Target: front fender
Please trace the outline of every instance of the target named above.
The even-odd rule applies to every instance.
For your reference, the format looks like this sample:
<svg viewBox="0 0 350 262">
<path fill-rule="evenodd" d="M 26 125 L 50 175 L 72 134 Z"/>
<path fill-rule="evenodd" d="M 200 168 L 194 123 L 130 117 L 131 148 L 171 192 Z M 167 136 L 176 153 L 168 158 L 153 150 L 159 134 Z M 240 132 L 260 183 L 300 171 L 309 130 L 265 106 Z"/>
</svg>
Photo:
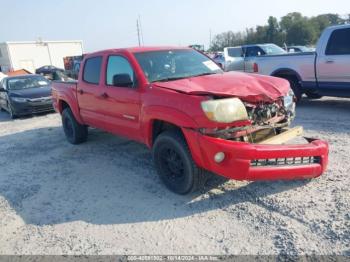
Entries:
<svg viewBox="0 0 350 262">
<path fill-rule="evenodd" d="M 185 113 L 179 110 L 173 108 L 162 106 L 149 106 L 143 108 L 142 112 L 141 123 L 141 129 L 144 132 L 143 137 L 145 138 L 145 142 L 150 148 L 152 145 L 152 128 L 154 120 L 158 120 L 170 123 L 179 127 L 180 128 L 197 128 L 198 126 L 194 119 Z"/>
</svg>

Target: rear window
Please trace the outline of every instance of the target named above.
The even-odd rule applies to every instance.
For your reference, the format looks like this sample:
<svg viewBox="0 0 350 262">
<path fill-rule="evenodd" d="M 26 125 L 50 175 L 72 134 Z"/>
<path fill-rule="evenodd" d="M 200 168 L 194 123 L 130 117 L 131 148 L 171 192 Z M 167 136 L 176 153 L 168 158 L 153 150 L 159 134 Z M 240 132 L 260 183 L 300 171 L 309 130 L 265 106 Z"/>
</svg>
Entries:
<svg viewBox="0 0 350 262">
<path fill-rule="evenodd" d="M 101 71 L 102 57 L 99 56 L 99 57 L 88 58 L 85 62 L 84 68 L 83 79 L 85 82 L 93 84 L 99 84 L 100 77 Z"/>
<path fill-rule="evenodd" d="M 326 55 L 349 55 L 350 53 L 350 28 L 346 28 L 348 29 L 341 29 L 335 30 L 332 34 L 328 43 L 326 51 Z"/>
</svg>

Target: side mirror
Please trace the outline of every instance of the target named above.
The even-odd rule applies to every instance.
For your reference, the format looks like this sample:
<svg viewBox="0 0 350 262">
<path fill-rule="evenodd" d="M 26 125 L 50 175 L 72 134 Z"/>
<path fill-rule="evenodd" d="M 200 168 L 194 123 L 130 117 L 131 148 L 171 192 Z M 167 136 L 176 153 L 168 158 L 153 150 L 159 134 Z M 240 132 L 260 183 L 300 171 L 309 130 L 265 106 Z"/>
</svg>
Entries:
<svg viewBox="0 0 350 262">
<path fill-rule="evenodd" d="M 117 74 L 113 76 L 113 86 L 124 87 L 132 87 L 133 85 L 133 81 L 131 79 L 129 74 Z"/>
</svg>

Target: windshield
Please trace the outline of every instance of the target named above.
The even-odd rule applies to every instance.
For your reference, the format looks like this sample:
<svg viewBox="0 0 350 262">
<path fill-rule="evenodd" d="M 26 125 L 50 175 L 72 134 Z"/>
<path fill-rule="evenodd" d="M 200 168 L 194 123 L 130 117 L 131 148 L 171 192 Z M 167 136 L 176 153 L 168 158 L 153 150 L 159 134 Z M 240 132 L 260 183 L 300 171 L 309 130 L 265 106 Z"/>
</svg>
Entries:
<svg viewBox="0 0 350 262">
<path fill-rule="evenodd" d="M 8 89 L 11 90 L 18 90 L 34 88 L 38 88 L 46 86 L 50 84 L 48 80 L 47 81 L 44 77 L 38 76 L 29 76 L 27 77 L 21 77 L 8 79 L 7 84 Z"/>
<path fill-rule="evenodd" d="M 168 81 L 210 74 L 222 73 L 223 72 L 217 64 L 204 55 L 197 51 L 190 49 L 185 49 L 183 50 L 169 50 L 135 53 L 135 56 L 149 82 Z"/>
<path fill-rule="evenodd" d="M 260 46 L 264 51 L 266 54 L 267 55 L 275 55 L 286 54 L 287 52 L 283 49 L 278 46 L 273 44 L 268 44 L 270 45 L 262 45 Z"/>
</svg>

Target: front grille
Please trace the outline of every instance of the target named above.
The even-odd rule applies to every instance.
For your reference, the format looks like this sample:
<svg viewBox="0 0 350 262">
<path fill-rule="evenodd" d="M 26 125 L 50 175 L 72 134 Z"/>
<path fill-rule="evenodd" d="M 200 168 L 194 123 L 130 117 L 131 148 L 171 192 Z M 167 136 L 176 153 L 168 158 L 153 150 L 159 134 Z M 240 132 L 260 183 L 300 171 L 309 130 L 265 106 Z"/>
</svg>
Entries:
<svg viewBox="0 0 350 262">
<path fill-rule="evenodd" d="M 302 157 L 286 158 L 266 159 L 260 159 L 252 160 L 251 162 L 251 166 L 254 167 L 258 167 L 279 166 L 296 166 L 314 164 L 319 164 L 322 158 L 313 156 L 310 157 Z"/>
<path fill-rule="evenodd" d="M 44 106 L 32 106 L 30 109 L 31 112 L 36 113 L 51 111 L 53 110 L 53 106 L 51 105 L 46 105 Z"/>
</svg>

